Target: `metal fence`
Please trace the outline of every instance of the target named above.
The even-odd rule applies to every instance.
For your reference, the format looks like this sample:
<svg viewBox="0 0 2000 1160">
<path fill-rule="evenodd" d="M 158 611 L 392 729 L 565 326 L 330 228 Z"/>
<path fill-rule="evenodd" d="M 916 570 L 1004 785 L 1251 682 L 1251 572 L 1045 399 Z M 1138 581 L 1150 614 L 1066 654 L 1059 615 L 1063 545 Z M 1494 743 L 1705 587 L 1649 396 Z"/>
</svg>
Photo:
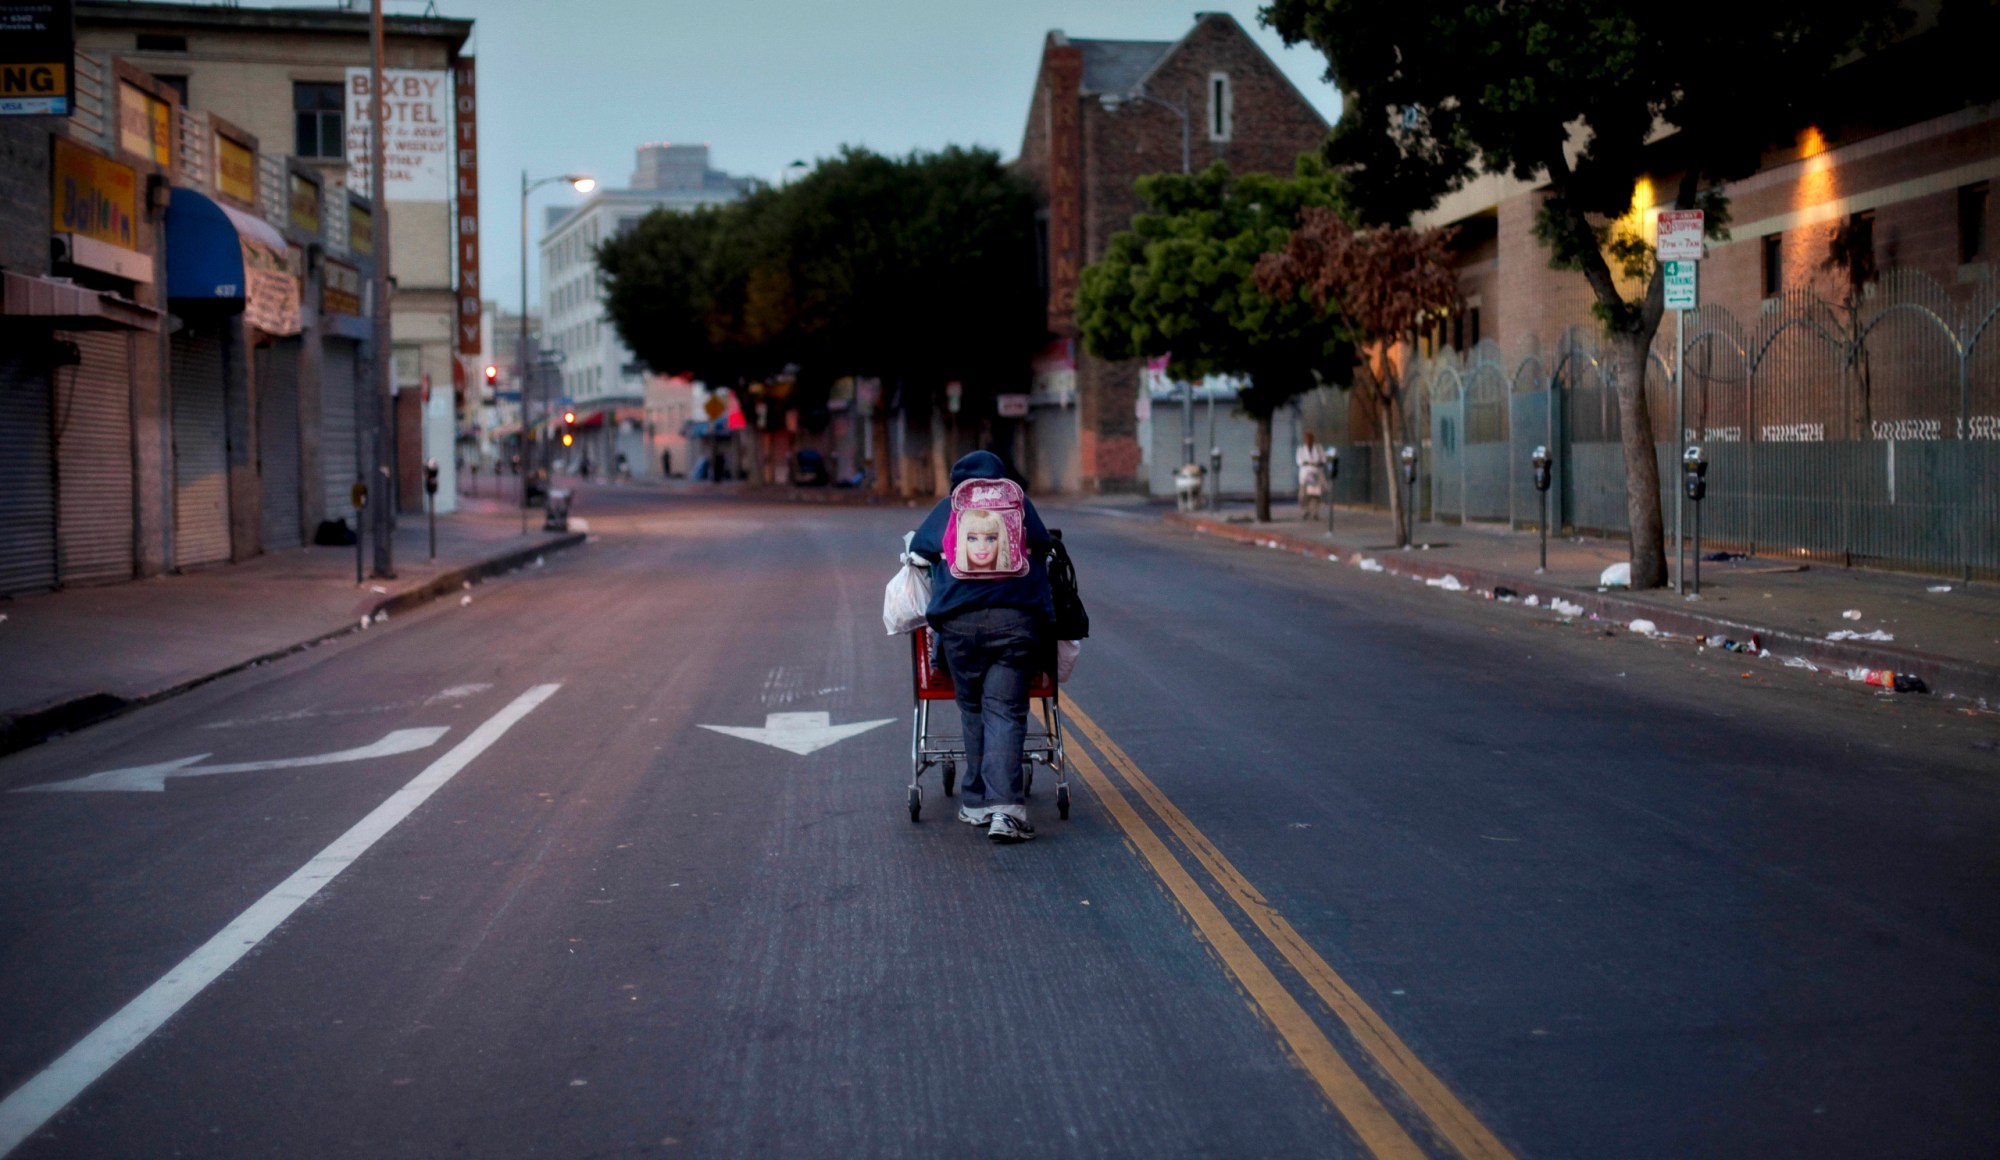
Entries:
<svg viewBox="0 0 2000 1160">
<path fill-rule="evenodd" d="M 1702 510 L 1704 547 L 1972 577 L 2000 578 L 2000 335 L 2000 288 L 1989 281 L 1948 289 L 1923 274 L 1891 271 L 1855 301 L 1833 302 L 1801 292 L 1774 301 L 1747 323 L 1717 305 L 1688 314 L 1677 351 L 1672 318 L 1664 324 L 1646 367 L 1646 401 L 1656 436 L 1667 525 L 1680 483 L 1674 368 L 1681 365 L 1686 441 L 1703 446 L 1710 464 Z M 1549 350 L 1530 337 L 1509 358 L 1490 340 L 1464 354 L 1412 361 L 1404 376 L 1412 439 L 1425 438 L 1428 490 L 1418 496 L 1418 510 L 1443 521 L 1494 520 L 1532 528 L 1539 517 L 1528 464 L 1533 447 L 1547 444 L 1555 460 L 1552 525 L 1621 534 L 1628 525 L 1616 369 L 1593 325 L 1568 329 Z"/>
</svg>

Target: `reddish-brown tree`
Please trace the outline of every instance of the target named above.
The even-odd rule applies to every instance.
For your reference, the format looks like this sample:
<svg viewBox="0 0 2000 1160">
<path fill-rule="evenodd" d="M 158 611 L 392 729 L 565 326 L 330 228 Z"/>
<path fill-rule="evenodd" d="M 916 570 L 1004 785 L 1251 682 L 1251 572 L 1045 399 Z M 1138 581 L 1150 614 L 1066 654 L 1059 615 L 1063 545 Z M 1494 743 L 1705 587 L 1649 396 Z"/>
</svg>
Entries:
<svg viewBox="0 0 2000 1160">
<path fill-rule="evenodd" d="M 1397 454 L 1399 435 L 1405 432 L 1405 408 L 1394 350 L 1428 317 L 1453 309 L 1459 301 L 1457 276 L 1451 264 L 1451 229 L 1416 230 L 1401 226 L 1356 230 L 1333 209 L 1307 207 L 1283 250 L 1263 256 L 1254 275 L 1264 293 L 1282 299 L 1302 294 L 1325 315 L 1338 314 L 1356 344 L 1358 363 L 1354 384 L 1376 418 L 1398 547 L 1410 542 L 1411 514 L 1405 511 Z"/>
</svg>

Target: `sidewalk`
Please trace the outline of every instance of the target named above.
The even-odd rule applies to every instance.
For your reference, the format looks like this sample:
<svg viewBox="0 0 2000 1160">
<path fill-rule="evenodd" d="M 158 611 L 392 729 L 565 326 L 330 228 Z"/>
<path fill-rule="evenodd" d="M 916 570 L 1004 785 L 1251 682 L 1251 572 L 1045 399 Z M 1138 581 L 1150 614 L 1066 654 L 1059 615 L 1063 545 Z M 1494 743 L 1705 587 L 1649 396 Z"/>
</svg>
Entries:
<svg viewBox="0 0 2000 1160">
<path fill-rule="evenodd" d="M 1668 590 L 1598 589 L 1602 570 L 1629 557 L 1623 541 L 1551 538 L 1546 573 L 1537 574 L 1539 536 L 1488 525 L 1417 524 L 1413 548 L 1396 550 L 1387 512 L 1338 508 L 1330 536 L 1323 515 L 1310 526 L 1299 519 L 1296 505 L 1273 506 L 1271 524 L 1254 524 L 1249 504 L 1226 504 L 1219 514 L 1166 512 L 1165 520 L 1203 533 L 1320 557 L 1338 555 L 1340 567 L 1357 567 L 1357 557 L 1375 560 L 1387 574 L 1429 580 L 1452 576 L 1467 589 L 1486 594 L 1501 586 L 1545 606 L 1556 597 L 1583 608 L 1579 615 L 1623 623 L 1642 617 L 1675 637 L 1718 636 L 1746 643 L 1756 636 L 1774 664 L 1794 657 L 1840 675 L 1853 668 L 1888 669 L 1921 677 L 1933 691 L 2000 705 L 2000 586 L 1767 557 L 1701 563 L 1699 600 Z M 1892 640 L 1829 640 L 1838 632 L 1887 634 Z M 1861 612 L 1858 620 L 1843 617 L 1850 609 Z"/>
<path fill-rule="evenodd" d="M 438 559 L 428 560 L 427 525 L 423 516 L 401 516 L 395 539 L 396 579 L 355 582 L 354 548 L 314 547 L 286 550 L 185 574 L 0 601 L 0 755 L 248 666 L 359 628 L 364 619 L 414 606 L 480 578 L 533 560 L 537 555 L 583 542 L 581 533 L 543 533 L 537 508 L 523 537 L 518 508 L 490 498 L 461 499 L 461 512 L 438 519 Z"/>
</svg>

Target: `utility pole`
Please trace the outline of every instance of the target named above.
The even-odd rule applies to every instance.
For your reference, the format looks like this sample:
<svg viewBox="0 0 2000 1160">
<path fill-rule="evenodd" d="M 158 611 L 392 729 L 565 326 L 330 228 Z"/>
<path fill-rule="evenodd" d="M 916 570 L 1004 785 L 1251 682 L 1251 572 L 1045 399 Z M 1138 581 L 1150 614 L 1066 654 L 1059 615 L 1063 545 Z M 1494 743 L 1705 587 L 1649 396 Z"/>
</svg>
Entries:
<svg viewBox="0 0 2000 1160">
<path fill-rule="evenodd" d="M 373 508 L 374 575 L 379 578 L 394 578 L 393 549 L 395 470 L 394 408 L 389 293 L 392 232 L 385 193 L 386 103 L 383 99 L 385 47 L 382 0 L 371 0 L 370 195 L 373 203 L 376 259 L 373 293 L 375 378 L 373 428 L 376 501 Z"/>
</svg>

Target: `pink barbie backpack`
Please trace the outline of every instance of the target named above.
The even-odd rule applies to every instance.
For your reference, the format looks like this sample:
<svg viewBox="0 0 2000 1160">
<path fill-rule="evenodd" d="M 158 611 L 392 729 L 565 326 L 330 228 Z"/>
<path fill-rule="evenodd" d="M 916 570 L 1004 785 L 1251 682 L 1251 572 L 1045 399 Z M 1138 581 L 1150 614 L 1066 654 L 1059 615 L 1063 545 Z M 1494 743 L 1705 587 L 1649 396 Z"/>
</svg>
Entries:
<svg viewBox="0 0 2000 1160">
<path fill-rule="evenodd" d="M 1008 479 L 969 479 L 952 489 L 951 510 L 944 533 L 944 557 L 952 577 L 962 580 L 1003 579 L 1025 576 L 1030 568 L 1025 533 L 1026 496 L 1019 485 Z"/>
</svg>

